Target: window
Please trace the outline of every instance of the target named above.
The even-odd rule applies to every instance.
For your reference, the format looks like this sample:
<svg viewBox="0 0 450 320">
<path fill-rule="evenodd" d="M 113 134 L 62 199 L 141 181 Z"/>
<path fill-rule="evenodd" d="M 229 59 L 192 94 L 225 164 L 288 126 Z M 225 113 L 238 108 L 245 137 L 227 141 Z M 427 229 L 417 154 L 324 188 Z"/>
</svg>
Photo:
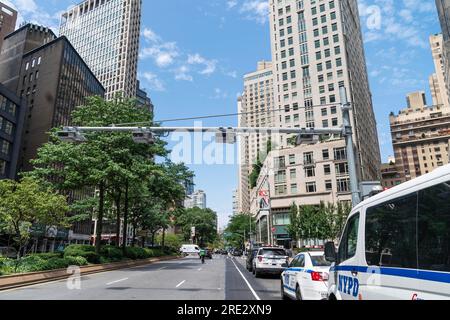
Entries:
<svg viewBox="0 0 450 320">
<path fill-rule="evenodd" d="M 310 183 L 306 183 L 306 189 L 307 193 L 315 193 L 317 191 L 316 187 L 316 183 L 314 182 L 308 182 Z"/>
<path fill-rule="evenodd" d="M 329 160 L 330 156 L 329 154 L 329 150 L 328 149 L 324 149 L 323 151 L 322 149 L 323 160 Z"/>
<path fill-rule="evenodd" d="M 345 193 L 350 191 L 350 180 L 349 178 L 346 178 L 342 179 L 337 179 L 337 189 L 338 193 Z"/>
<path fill-rule="evenodd" d="M 417 216 L 417 194 L 413 194 L 408 196 L 391 201 L 368 209 L 366 221 L 366 260 L 369 266 L 399 267 L 402 268 L 417 268 L 417 255 L 416 248 L 417 240 L 416 236 Z"/>
<path fill-rule="evenodd" d="M 449 182 L 438 185 L 419 192 L 418 223 L 418 248 L 419 264 L 418 268 L 424 270 L 443 271 L 450 272 L 450 203 L 448 200 L 450 197 L 450 180 Z"/>
<path fill-rule="evenodd" d="M 286 195 L 287 191 L 287 186 L 285 185 L 280 185 L 275 187 L 275 195 Z"/>
<path fill-rule="evenodd" d="M 6 161 L 2 160 L 0 160 L 0 175 L 3 175 L 3 177 L 6 173 Z"/>
<path fill-rule="evenodd" d="M 274 225 L 280 226 L 281 225 L 289 225 L 290 223 L 290 218 L 288 213 L 283 213 L 281 214 L 275 214 L 273 220 L 274 218 Z"/>
<path fill-rule="evenodd" d="M 325 184 L 326 191 L 332 191 L 333 189 L 333 185 L 331 180 L 327 180 L 326 179 Z"/>
<path fill-rule="evenodd" d="M 291 194 L 294 195 L 298 193 L 298 188 L 297 184 L 291 184 Z"/>
<path fill-rule="evenodd" d="M 296 169 L 291 169 L 290 172 L 290 177 L 291 181 L 296 179 Z"/>
<path fill-rule="evenodd" d="M 295 155 L 290 155 L 289 157 L 289 161 L 290 165 L 295 165 L 296 163 L 296 159 Z"/>
<path fill-rule="evenodd" d="M 307 152 L 309 153 L 304 153 L 304 163 L 305 165 L 309 165 L 314 164 L 314 156 L 313 152 Z"/>
<path fill-rule="evenodd" d="M 331 175 L 331 165 L 324 165 L 324 174 L 327 175 Z"/>
<path fill-rule="evenodd" d="M 360 214 L 358 213 L 349 219 L 346 227 L 342 237 L 341 243 L 339 247 L 338 254 L 338 258 L 339 262 L 343 262 L 353 258 L 356 254 L 359 226 Z"/>
<path fill-rule="evenodd" d="M 276 172 L 274 177 L 275 179 L 275 183 L 285 183 L 286 181 L 286 171 L 278 171 L 277 174 Z"/>
<path fill-rule="evenodd" d="M 337 176 L 348 175 L 349 171 L 348 167 L 348 163 L 340 163 L 335 165 L 336 173 Z"/>
<path fill-rule="evenodd" d="M 347 158 L 346 149 L 344 148 L 336 148 L 338 149 L 334 149 L 334 155 L 335 160 L 347 160 Z"/>
<path fill-rule="evenodd" d="M 313 167 L 308 167 L 310 168 L 305 168 L 305 176 L 309 178 L 311 177 L 315 177 L 315 168 Z"/>
</svg>

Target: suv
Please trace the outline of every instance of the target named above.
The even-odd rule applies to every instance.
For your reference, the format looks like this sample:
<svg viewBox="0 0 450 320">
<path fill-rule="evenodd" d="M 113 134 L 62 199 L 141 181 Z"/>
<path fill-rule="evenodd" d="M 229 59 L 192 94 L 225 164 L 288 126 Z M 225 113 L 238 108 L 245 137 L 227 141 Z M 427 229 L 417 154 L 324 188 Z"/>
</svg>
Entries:
<svg viewBox="0 0 450 320">
<path fill-rule="evenodd" d="M 248 271 L 253 272 L 253 261 L 256 255 L 259 250 L 260 249 L 253 249 L 248 253 L 246 261 L 246 267 Z"/>
<path fill-rule="evenodd" d="M 288 267 L 289 263 L 289 258 L 287 253 L 285 249 L 281 248 L 268 247 L 264 247 L 259 249 L 253 261 L 253 266 L 252 270 L 255 277 L 258 277 L 263 274 L 275 274 L 280 275 Z"/>
</svg>

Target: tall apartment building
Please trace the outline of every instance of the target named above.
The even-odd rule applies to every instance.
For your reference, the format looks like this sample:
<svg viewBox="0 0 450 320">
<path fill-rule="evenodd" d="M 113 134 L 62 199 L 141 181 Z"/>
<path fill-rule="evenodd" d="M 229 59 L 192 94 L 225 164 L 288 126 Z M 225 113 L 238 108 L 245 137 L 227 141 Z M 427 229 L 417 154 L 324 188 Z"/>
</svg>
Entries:
<svg viewBox="0 0 450 320">
<path fill-rule="evenodd" d="M 445 81 L 445 85 L 448 99 L 450 96 L 450 0 L 435 0 L 442 31 L 443 39 L 443 62 L 445 73 L 444 71 Z"/>
<path fill-rule="evenodd" d="M 15 29 L 16 24 L 17 20 L 17 11 L 13 8 L 9 6 L 0 1 L 0 51 L 1 51 L 3 40 L 8 34 L 12 33 Z"/>
<path fill-rule="evenodd" d="M 135 98 L 137 90 L 137 72 L 142 0 L 87 0 L 71 8 L 61 16 L 60 34 L 66 36 L 106 89 L 106 99 L 110 100 L 118 93 L 123 93 L 125 97 Z"/>
<path fill-rule="evenodd" d="M 232 198 L 233 208 L 233 215 L 237 215 L 242 212 L 239 209 L 239 194 L 238 190 L 233 190 Z"/>
<path fill-rule="evenodd" d="M 321 127 L 340 127 L 342 123 L 341 111 L 333 114 L 334 107 L 340 108 L 339 88 L 343 86 L 347 89 L 349 100 L 352 104 L 352 120 L 356 153 L 358 157 L 358 174 L 361 181 L 379 180 L 380 153 L 375 119 L 370 92 L 357 0 L 306 1 L 302 0 L 270 0 L 270 19 L 275 90 L 275 101 L 277 108 L 282 110 L 277 118 L 280 126 Z M 287 139 L 282 137 L 281 145 L 288 146 Z"/>
<path fill-rule="evenodd" d="M 391 112 L 390 119 L 391 131 L 392 135 L 396 167 L 402 181 L 407 181 L 428 173 L 439 167 L 449 163 L 450 123 L 450 108 L 447 106 L 427 106 L 424 92 L 416 92 L 408 95 L 407 100 L 407 108 L 401 110 L 398 116 Z"/>
<path fill-rule="evenodd" d="M 381 162 L 376 123 L 370 92 L 357 0 L 329 0 L 317 1 L 295 0 L 270 0 L 270 25 L 273 69 L 275 109 L 280 111 L 275 115 L 276 127 L 326 128 L 331 127 L 341 127 L 343 124 L 339 92 L 341 86 L 347 88 L 348 100 L 352 103 L 351 118 L 354 136 L 354 147 L 357 158 L 357 173 L 360 181 L 372 181 L 380 180 L 379 166 Z M 256 191 L 251 194 L 251 212 L 257 219 L 261 242 L 282 244 L 290 238 L 285 227 L 290 223 L 289 215 L 291 203 L 317 205 L 322 201 L 328 202 L 351 201 L 350 185 L 345 140 L 340 136 L 325 136 L 319 143 L 294 147 L 290 144 L 288 135 L 281 135 L 277 142 L 278 150 L 271 152 L 267 158 L 257 184 Z M 270 192 L 271 208 L 271 216 L 267 216 L 267 211 L 259 210 L 259 191 L 263 189 Z"/>
<path fill-rule="evenodd" d="M 17 92 L 20 81 L 19 80 L 19 70 L 24 54 L 31 51 L 56 39 L 56 35 L 48 28 L 33 24 L 27 24 L 5 37 L 0 55 L 0 82 L 13 92 Z"/>
<path fill-rule="evenodd" d="M 443 38 L 442 34 L 438 34 L 430 36 L 430 42 L 432 53 L 434 63 L 436 72 L 430 76 L 429 80 L 431 93 L 434 106 L 450 106 L 450 100 L 446 89 L 445 80 L 445 68 L 444 45 Z"/>
<path fill-rule="evenodd" d="M 207 207 L 206 198 L 206 194 L 203 190 L 199 190 L 188 196 L 188 199 L 186 199 L 185 204 L 185 208 L 192 208 L 197 207 L 201 209 L 206 209 Z"/>
<path fill-rule="evenodd" d="M 0 179 L 17 179 L 17 165 L 21 148 L 21 138 L 24 122 L 26 107 L 21 99 L 18 98 L 16 94 L 0 84 Z"/>
<path fill-rule="evenodd" d="M 259 61 L 257 67 L 257 71 L 244 75 L 244 89 L 242 94 L 238 99 L 238 113 L 240 114 L 238 123 L 239 127 L 271 127 L 275 125 L 273 74 L 272 63 L 265 61 Z M 239 146 L 239 157 L 240 161 L 239 168 L 239 202 L 238 207 L 240 212 L 250 212 L 250 194 L 252 187 L 250 184 L 249 177 L 251 173 L 259 155 L 263 157 L 266 152 L 269 135 L 262 133 L 253 133 L 246 136 L 239 136 L 238 142 Z"/>
</svg>

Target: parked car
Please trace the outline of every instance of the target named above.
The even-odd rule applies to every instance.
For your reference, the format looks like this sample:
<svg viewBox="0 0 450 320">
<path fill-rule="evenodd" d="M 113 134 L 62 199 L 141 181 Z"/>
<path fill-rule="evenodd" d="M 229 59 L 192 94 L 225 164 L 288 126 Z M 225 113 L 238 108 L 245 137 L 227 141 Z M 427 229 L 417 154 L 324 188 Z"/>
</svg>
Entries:
<svg viewBox="0 0 450 320">
<path fill-rule="evenodd" d="M 280 275 L 287 267 L 288 269 L 289 262 L 287 253 L 285 249 L 281 248 L 268 247 L 264 247 L 259 249 L 253 262 L 253 273 L 256 278 L 264 274 L 276 274 Z"/>
<path fill-rule="evenodd" d="M 246 267 L 248 271 L 253 272 L 253 261 L 259 249 L 254 249 L 250 251 L 249 252 L 247 256 L 246 263 Z"/>
<path fill-rule="evenodd" d="M 241 257 L 243 255 L 243 251 L 240 249 L 234 249 L 231 254 L 236 257 Z"/>
<path fill-rule="evenodd" d="M 0 247 L 0 257 L 10 258 L 11 259 L 17 258 L 17 250 L 13 247 Z"/>
<path fill-rule="evenodd" d="M 325 300 L 328 296 L 328 287 L 329 271 L 332 264 L 326 260 L 324 251 L 312 251 L 308 252 L 304 252 L 297 255 L 290 264 L 289 268 L 284 271 L 281 276 L 281 297 L 285 299 L 289 298 L 299 300 Z"/>
</svg>

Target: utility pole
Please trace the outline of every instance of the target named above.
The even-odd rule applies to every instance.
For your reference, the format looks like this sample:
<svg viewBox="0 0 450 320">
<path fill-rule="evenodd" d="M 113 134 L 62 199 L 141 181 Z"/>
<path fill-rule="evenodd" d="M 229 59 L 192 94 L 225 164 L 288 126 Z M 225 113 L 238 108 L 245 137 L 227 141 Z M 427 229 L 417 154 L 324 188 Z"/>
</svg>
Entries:
<svg viewBox="0 0 450 320">
<path fill-rule="evenodd" d="M 353 143 L 353 132 L 350 115 L 351 105 L 348 101 L 347 96 L 346 87 L 340 87 L 340 96 L 343 116 L 344 134 L 346 142 L 347 156 L 349 169 L 350 183 L 350 187 L 351 189 L 353 206 L 357 205 L 361 202 L 361 198 L 358 181 L 357 172 L 356 160 Z"/>
</svg>

